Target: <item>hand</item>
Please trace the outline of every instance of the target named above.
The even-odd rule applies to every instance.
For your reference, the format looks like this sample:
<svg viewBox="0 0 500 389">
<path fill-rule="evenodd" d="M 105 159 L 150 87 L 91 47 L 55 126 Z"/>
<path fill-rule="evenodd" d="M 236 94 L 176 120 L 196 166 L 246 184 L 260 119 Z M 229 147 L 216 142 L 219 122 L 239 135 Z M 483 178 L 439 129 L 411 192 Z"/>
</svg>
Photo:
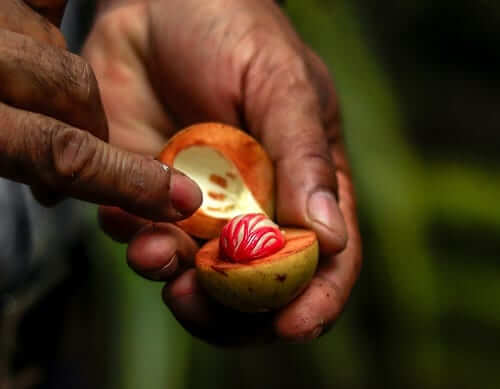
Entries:
<svg viewBox="0 0 500 389">
<path fill-rule="evenodd" d="M 170 135 L 182 127 L 200 121 L 221 121 L 247 130 L 265 146 L 275 164 L 277 172 L 277 219 L 280 225 L 302 226 L 315 230 L 320 240 L 322 258 L 319 270 L 307 290 L 291 304 L 275 314 L 265 315 L 238 314 L 216 305 L 201 290 L 196 280 L 193 259 L 198 247 L 195 241 L 174 225 L 150 222 L 115 208 L 101 208 L 100 218 L 103 229 L 116 239 L 129 242 L 128 262 L 135 271 L 150 279 L 169 281 L 164 290 L 164 300 L 181 324 L 195 335 L 217 344 L 233 344 L 252 341 L 262 336 L 293 340 L 307 340 L 317 337 L 335 321 L 343 309 L 360 269 L 361 247 L 357 224 L 353 188 L 339 128 L 339 112 L 332 83 L 325 65 L 301 41 L 278 6 L 270 0 L 215 0 L 103 1 L 93 32 L 87 42 L 85 54 L 94 67 L 102 89 L 104 103 L 110 122 L 110 140 L 121 147 L 156 156 Z"/>
<path fill-rule="evenodd" d="M 201 195 L 198 187 L 190 180 L 149 157 L 145 157 L 122 151 L 105 143 L 108 137 L 108 128 L 96 80 L 89 63 L 65 50 L 65 40 L 57 27 L 64 8 L 64 0 L 2 0 L 0 10 L 0 176 L 30 185 L 36 197 L 46 204 L 53 203 L 62 196 L 71 196 L 94 202 L 116 205 L 148 218 L 158 220 L 178 220 L 189 215 L 199 206 Z"/>
</svg>

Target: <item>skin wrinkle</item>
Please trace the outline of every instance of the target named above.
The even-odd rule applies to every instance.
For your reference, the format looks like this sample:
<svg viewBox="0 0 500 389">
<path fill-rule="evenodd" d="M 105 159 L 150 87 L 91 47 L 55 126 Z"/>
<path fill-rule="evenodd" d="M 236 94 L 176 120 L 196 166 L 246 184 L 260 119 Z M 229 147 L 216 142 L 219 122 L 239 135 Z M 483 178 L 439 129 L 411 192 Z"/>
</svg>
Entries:
<svg viewBox="0 0 500 389">
<path fill-rule="evenodd" d="M 33 166 L 28 167 L 34 171 L 38 170 L 40 175 L 44 178 L 49 185 L 53 185 L 53 178 L 47 173 L 53 165 L 53 161 L 51 151 L 52 134 L 62 128 L 62 124 L 58 123 L 48 124 L 43 122 L 43 119 L 39 116 L 34 117 L 22 116 L 21 114 L 21 121 L 19 124 L 26 140 L 30 142 L 24 145 L 25 148 L 19 150 L 23 155 L 25 153 L 31 157 L 30 162 Z"/>
<path fill-rule="evenodd" d="M 225 27 L 223 35 L 225 39 L 220 39 L 217 46 L 215 58 L 217 62 L 215 67 L 219 74 L 227 67 L 220 63 L 227 61 L 225 56 L 221 55 L 223 46 L 227 44 L 232 26 L 231 24 Z M 221 100 L 231 102 L 234 107 L 238 107 L 240 104 L 240 97 L 239 88 L 235 87 L 233 90 L 226 88 L 226 85 L 221 89 L 218 83 L 219 88 L 216 94 L 221 96 Z M 232 121 L 228 121 L 227 123 L 244 128 L 244 119 L 239 112 L 238 108 L 233 111 L 239 114 Z M 246 32 L 245 30 L 240 38 L 238 38 L 234 44 L 234 50 L 237 50 L 239 43 L 245 38 Z M 226 79 L 220 75 L 216 78 L 218 79 Z M 230 20 L 236 20 L 236 15 L 233 14 L 233 18 Z M 230 66 L 231 70 L 232 66 Z"/>
<path fill-rule="evenodd" d="M 230 35 L 234 35 L 232 26 L 233 26 L 236 20 L 240 20 L 238 17 L 238 11 L 236 8 L 230 17 L 231 23 L 228 25 L 224 23 L 220 23 L 220 16 L 213 16 L 213 20 L 207 29 L 207 39 L 211 36 L 217 37 L 218 42 L 215 50 L 215 54 L 211 58 L 216 61 L 214 66 L 217 71 L 220 72 L 227 67 L 220 63 L 226 61 L 226 57 L 220 53 L 225 52 L 231 52 L 231 49 L 223 51 L 224 46 L 227 45 Z M 234 83 L 231 83 L 234 89 L 228 88 L 226 90 L 227 84 L 218 83 L 214 86 L 216 89 L 216 95 L 221 95 L 220 100 L 236 106 L 240 98 L 238 88 L 234 88 Z M 228 116 L 223 119 L 226 123 L 238 126 L 241 124 L 239 115 Z M 227 76 L 227 73 L 224 77 L 219 76 L 215 79 L 225 80 Z M 219 30 L 222 28 L 222 33 L 216 31 L 216 27 L 220 25 Z M 231 112 L 237 113 L 237 109 Z"/>
<path fill-rule="evenodd" d="M 245 51 L 252 53 L 247 56 L 247 60 L 242 67 L 241 74 L 239 82 L 240 86 L 240 93 L 242 101 L 238 101 L 236 105 L 239 116 L 240 124 L 246 129 L 250 131 L 258 138 L 260 138 L 258 132 L 249 128 L 249 124 L 246 118 L 248 115 L 245 103 L 248 99 L 249 82 L 250 74 L 259 58 L 259 52 L 256 48 L 256 44 L 253 40 L 249 39 L 256 30 L 257 32 L 258 25 L 255 25 L 253 29 L 250 29 L 246 32 L 247 36 L 243 35 L 235 47 L 235 52 L 239 52 L 238 46 L 243 45 L 250 46 Z M 248 39 L 252 43 L 245 43 Z"/>
<path fill-rule="evenodd" d="M 104 144 L 100 142 L 85 131 L 73 130 L 83 134 L 85 141 L 79 142 L 78 154 L 75 156 L 82 161 L 76 161 L 77 165 L 77 169 L 72 178 L 72 184 L 77 185 L 81 187 L 83 183 L 89 189 L 99 184 L 98 179 L 101 175 L 102 164 L 101 162 L 102 156 L 106 154 L 104 150 Z"/>
<path fill-rule="evenodd" d="M 140 172 L 145 171 L 153 172 L 157 177 L 154 181 L 159 188 L 162 183 L 164 193 L 169 193 L 171 188 L 171 182 L 172 170 L 165 171 L 161 166 L 161 163 L 157 162 L 151 157 L 134 162 L 135 168 L 133 173 L 127 173 L 134 178 L 129 178 L 133 185 L 133 191 L 137 203 L 147 203 L 154 199 L 151 195 L 156 195 L 160 192 L 157 190 L 152 192 L 144 188 L 144 182 Z M 175 218 L 179 218 L 183 215 L 172 207 L 169 200 L 167 205 L 166 204 Z M 137 162 L 140 165 L 135 165 Z"/>
<path fill-rule="evenodd" d="M 146 167 L 146 160 L 142 159 L 140 160 L 134 160 L 131 164 L 127 163 L 126 165 L 128 169 L 128 177 L 124 184 L 129 186 L 132 192 L 139 203 L 146 202 L 151 195 L 145 190 L 144 182 L 144 178 L 142 174 Z M 124 166 L 122 163 L 122 168 Z M 125 171 L 122 172 L 125 173 Z"/>
<path fill-rule="evenodd" d="M 315 87 L 318 96 L 320 111 L 325 114 L 324 121 L 328 122 L 331 118 L 336 116 L 339 112 L 337 102 L 334 97 L 334 84 L 329 72 L 328 68 L 312 50 L 306 48 L 305 63 L 307 67 L 309 76 L 311 81 Z"/>
<path fill-rule="evenodd" d="M 339 114 L 337 114 L 329 121 L 325 123 L 327 141 L 330 146 L 332 146 L 343 142 L 343 136 L 340 130 L 340 123 L 341 119 Z M 336 160 L 335 159 L 332 155 L 332 160 Z"/>
<path fill-rule="evenodd" d="M 148 22 L 147 23 L 148 27 L 145 36 L 145 44 L 141 45 L 138 39 L 130 39 L 131 49 L 136 53 L 138 58 L 142 61 L 143 66 L 137 66 L 134 70 L 142 73 L 149 82 L 152 92 L 158 101 L 162 101 L 161 94 L 156 81 L 154 77 L 158 72 L 154 58 L 154 36 L 152 32 L 152 28 L 154 21 L 154 16 L 152 12 L 152 7 L 147 7 L 143 5 L 139 12 L 143 13 Z M 162 104 L 162 113 L 161 118 L 157 119 L 152 123 L 152 127 L 162 129 L 162 133 L 167 137 L 171 136 L 174 131 L 180 127 L 170 109 L 166 104 Z M 168 45 L 168 29 L 164 29 L 164 33 L 162 38 Z M 124 31 L 130 36 L 134 35 Z M 166 126 L 164 122 L 168 123 Z"/>
<path fill-rule="evenodd" d="M 333 162 L 331 155 L 327 150 L 320 150 L 327 146 L 322 144 L 317 145 L 305 143 L 299 141 L 295 144 L 300 146 L 293 150 L 285 150 L 281 153 L 277 154 L 273 157 L 274 163 L 277 169 L 288 171 L 288 167 L 291 163 L 292 166 L 297 164 L 301 165 L 304 160 L 310 161 L 318 160 L 319 164 L 313 164 L 314 167 L 320 169 L 325 170 L 322 175 L 323 176 L 329 177 L 329 179 L 324 181 L 332 182 L 332 186 L 328 189 L 337 191 L 337 186 Z M 289 157 L 293 154 L 293 158 Z"/>
<path fill-rule="evenodd" d="M 63 128 L 52 132 L 52 141 L 51 148 L 52 158 L 58 177 L 62 178 L 65 186 L 76 185 L 80 183 L 84 183 L 90 186 L 98 174 L 99 169 L 96 165 L 95 161 L 97 153 L 97 145 L 88 133 L 70 128 Z"/>
<path fill-rule="evenodd" d="M 83 85 L 81 85 L 81 82 L 76 82 L 75 85 L 80 92 L 83 88 L 84 93 L 81 99 L 84 102 L 94 102 L 93 95 L 92 91 L 98 88 L 96 79 L 91 68 L 89 64 L 84 61 L 81 69 L 82 73 L 81 77 L 74 81 L 83 80 Z"/>
<path fill-rule="evenodd" d="M 239 112 L 242 108 L 242 93 L 245 89 L 241 86 L 250 63 L 254 55 L 258 51 L 255 45 L 245 43 L 251 39 L 255 31 L 265 28 L 265 24 L 260 23 L 248 20 L 247 14 L 243 8 L 236 8 L 229 17 L 231 21 L 225 28 L 223 35 L 225 39 L 220 39 L 216 52 L 216 58 L 218 62 L 215 66 L 219 73 L 218 79 L 225 79 L 225 71 L 222 75 L 223 69 L 228 69 L 221 61 L 227 61 L 227 55 L 224 56 L 220 53 L 239 53 L 233 55 L 240 60 L 244 57 L 243 64 L 238 64 L 245 69 L 241 71 L 235 69 L 236 74 L 242 74 L 239 79 L 239 83 L 232 83 L 232 90 L 218 91 L 224 100 L 232 101 L 235 108 L 234 112 L 238 112 L 239 119 L 233 125 L 245 127 L 244 113 Z M 234 30 L 243 30 L 237 34 L 229 32 Z M 223 51 L 222 49 L 226 44 L 228 47 Z M 234 69 L 234 65 L 230 64 L 230 69 Z M 229 35 L 233 36 L 233 39 L 229 40 Z M 239 25 L 235 28 L 235 24 Z M 247 25 L 247 27 L 241 27 Z"/>
<path fill-rule="evenodd" d="M 249 73 L 249 77 L 253 77 L 262 78 L 260 82 L 257 82 L 253 79 L 249 79 L 247 83 L 254 86 L 256 95 L 264 94 L 260 101 L 264 109 L 260 109 L 256 108 L 260 113 L 261 120 L 252 123 L 252 131 L 258 138 L 263 140 L 264 144 L 268 144 L 265 137 L 271 133 L 261 134 L 262 129 L 266 127 L 263 123 L 266 119 L 270 120 L 274 117 L 270 114 L 270 110 L 277 106 L 276 101 L 281 99 L 290 97 L 290 92 L 302 88 L 308 89 L 310 88 L 305 70 L 305 66 L 302 61 L 297 59 L 297 54 L 292 51 L 283 57 L 278 59 L 268 56 L 264 63 L 256 60 L 255 68 Z M 249 96 L 247 101 L 253 101 L 256 99 Z M 299 71 L 293 64 L 297 66 L 298 62 L 303 64 L 298 65 Z M 267 74 L 266 79 L 261 76 L 262 74 Z M 270 85 L 270 89 L 265 87 Z"/>
<path fill-rule="evenodd" d="M 31 117 L 20 115 L 12 122 L 13 128 L 17 129 L 17 133 L 14 139 L 22 139 L 22 145 L 13 141 L 14 150 L 18 153 L 14 156 L 15 164 L 14 171 L 20 170 L 25 172 L 20 177 L 23 182 L 27 180 L 32 176 L 40 176 L 41 180 L 52 186 L 53 180 L 47 172 L 52 165 L 50 155 L 51 133 L 55 128 L 45 126 L 41 117 L 37 116 Z M 26 154 L 30 157 L 27 161 L 25 157 Z M 18 136 L 20 132 L 24 136 Z M 11 111 L 9 115 L 15 113 Z M 35 136 L 32 132 L 36 132 Z"/>
<path fill-rule="evenodd" d="M 105 61 L 105 65 L 100 64 L 101 86 L 103 93 L 103 98 L 106 99 L 106 91 L 111 87 L 107 87 L 108 83 L 113 84 L 115 79 L 126 73 L 127 77 L 134 74 L 141 79 L 136 81 L 149 86 L 151 95 L 158 96 L 153 105 L 149 104 L 143 116 L 151 118 L 147 124 L 135 123 L 129 125 L 127 119 L 123 119 L 122 126 L 150 132 L 154 129 L 161 129 L 163 134 L 158 134 L 158 140 L 151 140 L 151 152 L 158 152 L 157 146 L 152 145 L 162 145 L 166 140 L 166 136 L 170 135 L 176 127 L 174 121 L 168 119 L 168 110 L 166 106 L 161 106 L 159 102 L 158 82 L 153 79 L 153 75 L 160 73 L 153 68 L 152 39 L 150 27 L 143 35 L 139 29 L 134 27 L 138 23 L 129 23 L 122 15 L 125 11 L 117 9 L 113 12 L 106 12 L 105 15 L 101 15 L 96 23 L 95 30 L 104 36 L 97 44 L 99 49 L 88 55 L 89 60 L 95 62 L 102 62 L 103 52 L 111 52 L 113 56 L 120 52 L 118 65 L 114 66 L 111 61 Z M 132 108 L 122 104 L 116 107 L 108 103 L 106 108 L 111 119 L 121 114 L 122 110 Z M 133 13 L 149 18 L 153 17 L 145 5 L 138 4 L 133 6 Z M 106 45 L 107 41 L 115 39 L 117 35 L 124 43 L 118 47 Z M 149 89 L 145 96 L 139 91 L 138 95 L 141 100 L 149 98 Z M 120 80 L 120 84 L 133 81 L 128 78 Z M 125 138 L 121 137 L 120 142 L 126 142 Z M 117 143 L 115 139 L 110 139 L 113 143 Z M 150 137 L 149 132 L 144 138 Z M 135 88 L 137 84 L 131 84 Z M 143 154 L 144 150 L 138 150 Z M 114 128 L 117 124 L 115 119 Z M 115 20 L 111 19 L 116 15 Z"/>
<path fill-rule="evenodd" d="M 129 172 L 128 169 L 128 165 L 126 159 L 129 155 L 118 153 L 113 152 L 109 153 L 101 153 L 101 160 L 100 162 L 102 166 L 113 167 L 115 174 L 109 173 L 105 175 L 110 176 L 113 182 L 113 187 L 119 188 L 119 191 L 122 192 L 128 188 L 122 183 L 124 177 L 128 177 Z M 124 203 L 120 204 L 117 203 L 113 205 L 121 206 L 125 208 L 129 205 Z"/>
</svg>

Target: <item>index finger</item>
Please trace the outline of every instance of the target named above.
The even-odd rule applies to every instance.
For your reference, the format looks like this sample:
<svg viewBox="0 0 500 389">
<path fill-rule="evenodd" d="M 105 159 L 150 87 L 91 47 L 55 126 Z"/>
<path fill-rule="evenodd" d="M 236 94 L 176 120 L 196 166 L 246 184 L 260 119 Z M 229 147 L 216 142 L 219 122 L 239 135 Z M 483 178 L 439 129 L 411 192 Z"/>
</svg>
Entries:
<svg viewBox="0 0 500 389">
<path fill-rule="evenodd" d="M 175 221 L 185 218 L 195 211 L 201 203 L 201 193 L 197 185 L 183 174 L 149 157 L 128 152 L 109 145 L 91 134 L 48 117 L 7 106 L 0 103 L 0 176 L 28 184 L 40 184 L 61 194 L 100 204 L 118 206 L 132 213 L 151 220 L 162 221 Z"/>
</svg>

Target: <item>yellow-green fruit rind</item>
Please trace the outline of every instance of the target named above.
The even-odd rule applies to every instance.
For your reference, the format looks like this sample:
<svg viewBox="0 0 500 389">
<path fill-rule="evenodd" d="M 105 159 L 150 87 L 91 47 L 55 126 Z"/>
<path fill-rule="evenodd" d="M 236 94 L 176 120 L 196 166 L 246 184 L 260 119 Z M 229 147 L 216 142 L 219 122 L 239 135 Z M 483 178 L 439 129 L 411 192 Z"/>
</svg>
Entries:
<svg viewBox="0 0 500 389">
<path fill-rule="evenodd" d="M 288 304 L 306 287 L 314 275 L 318 263 L 319 251 L 315 236 L 309 244 L 292 253 L 288 253 L 286 244 L 283 249 L 272 255 L 270 260 L 259 260 L 246 264 L 232 264 L 235 266 L 219 266 L 215 264 L 207 264 L 197 260 L 197 275 L 202 286 L 215 300 L 224 305 L 243 312 L 260 312 L 278 309 Z M 208 249 L 218 250 L 218 239 L 207 243 Z"/>
</svg>

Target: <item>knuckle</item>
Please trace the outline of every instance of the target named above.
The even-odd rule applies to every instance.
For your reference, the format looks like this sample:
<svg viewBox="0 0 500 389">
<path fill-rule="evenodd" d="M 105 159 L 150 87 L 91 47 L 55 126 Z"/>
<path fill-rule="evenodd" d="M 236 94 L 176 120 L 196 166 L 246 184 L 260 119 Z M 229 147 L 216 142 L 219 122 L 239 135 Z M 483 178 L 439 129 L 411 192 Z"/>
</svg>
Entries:
<svg viewBox="0 0 500 389">
<path fill-rule="evenodd" d="M 330 154 L 325 152 L 321 152 L 321 150 L 310 149 L 302 151 L 298 154 L 299 159 L 304 160 L 313 161 L 323 168 L 329 170 L 333 168 L 333 162 Z"/>
<path fill-rule="evenodd" d="M 123 174 L 126 178 L 125 187 L 126 192 L 130 194 L 131 198 L 134 198 L 137 204 L 143 204 L 151 202 L 158 194 L 156 188 L 162 187 L 161 183 L 163 182 L 161 174 L 156 174 L 157 170 L 153 159 L 148 157 L 138 157 L 126 154 L 124 162 L 122 165 L 127 174 Z"/>
<path fill-rule="evenodd" d="M 274 85 L 281 90 L 288 91 L 295 89 L 309 88 L 309 82 L 310 84 L 308 67 L 306 63 L 296 50 L 292 49 L 285 49 L 282 54 L 278 57 L 279 59 L 270 71 L 268 80 Z"/>
<path fill-rule="evenodd" d="M 67 104 L 78 107 L 82 104 L 93 104 L 93 100 L 96 96 L 97 92 L 97 82 L 90 64 L 77 55 L 67 52 L 56 51 L 57 62 L 52 62 L 57 74 L 51 80 L 59 90 L 63 91 L 67 100 Z"/>
<path fill-rule="evenodd" d="M 255 86 L 255 88 L 260 89 L 265 85 L 278 86 L 280 90 L 293 88 L 298 86 L 302 87 L 309 84 L 309 72 L 307 64 L 301 50 L 283 39 L 280 35 L 276 36 L 273 32 L 264 28 L 254 28 L 247 38 L 241 42 L 238 50 L 243 51 L 248 60 L 246 76 L 250 79 L 246 80 L 246 84 Z"/>
<path fill-rule="evenodd" d="M 62 33 L 58 28 L 53 25 L 49 23 L 48 31 L 47 31 L 49 43 L 51 43 L 56 46 L 62 49 L 66 49 L 67 47 L 66 39 Z"/>
<path fill-rule="evenodd" d="M 87 103 L 92 103 L 98 94 L 98 90 L 97 81 L 92 68 L 90 64 L 84 60 L 75 56 L 71 56 L 73 64 L 71 73 L 69 76 L 73 91 L 73 95 L 78 102 Z"/>
<path fill-rule="evenodd" d="M 329 167 L 333 167 L 333 162 L 331 154 L 329 152 L 327 143 L 325 137 L 314 137 L 309 133 L 303 132 L 296 137 L 295 142 L 290 143 L 290 150 L 294 160 L 301 161 L 307 160 L 308 161 L 316 161 Z"/>
<path fill-rule="evenodd" d="M 128 156 L 125 159 L 124 167 L 128 171 L 126 183 L 128 190 L 134 198 L 140 199 L 147 195 L 146 186 L 143 173 L 146 169 L 144 161 L 142 158 L 135 158 Z"/>
<path fill-rule="evenodd" d="M 89 133 L 72 128 L 63 127 L 51 132 L 50 149 L 55 175 L 54 179 L 61 185 L 71 184 L 77 181 L 89 181 L 97 172 L 97 166 L 95 162 L 95 157 L 97 153 L 97 142 Z"/>
<path fill-rule="evenodd" d="M 35 117 L 31 118 L 27 116 L 21 115 L 17 119 L 18 130 L 22 135 L 22 145 L 18 145 L 17 149 L 29 157 L 29 163 L 33 169 L 44 180 L 49 184 L 53 182 L 52 167 L 52 156 L 51 152 L 52 138 L 52 134 L 56 133 L 63 128 L 62 124 L 57 122 L 53 123 L 46 121 L 41 117 Z"/>
<path fill-rule="evenodd" d="M 314 52 L 307 47 L 307 55 L 310 65 L 310 77 L 316 91 L 323 114 L 326 123 L 331 123 L 339 119 L 338 101 L 336 96 L 333 79 L 331 75 L 328 67 L 324 61 Z"/>
</svg>

